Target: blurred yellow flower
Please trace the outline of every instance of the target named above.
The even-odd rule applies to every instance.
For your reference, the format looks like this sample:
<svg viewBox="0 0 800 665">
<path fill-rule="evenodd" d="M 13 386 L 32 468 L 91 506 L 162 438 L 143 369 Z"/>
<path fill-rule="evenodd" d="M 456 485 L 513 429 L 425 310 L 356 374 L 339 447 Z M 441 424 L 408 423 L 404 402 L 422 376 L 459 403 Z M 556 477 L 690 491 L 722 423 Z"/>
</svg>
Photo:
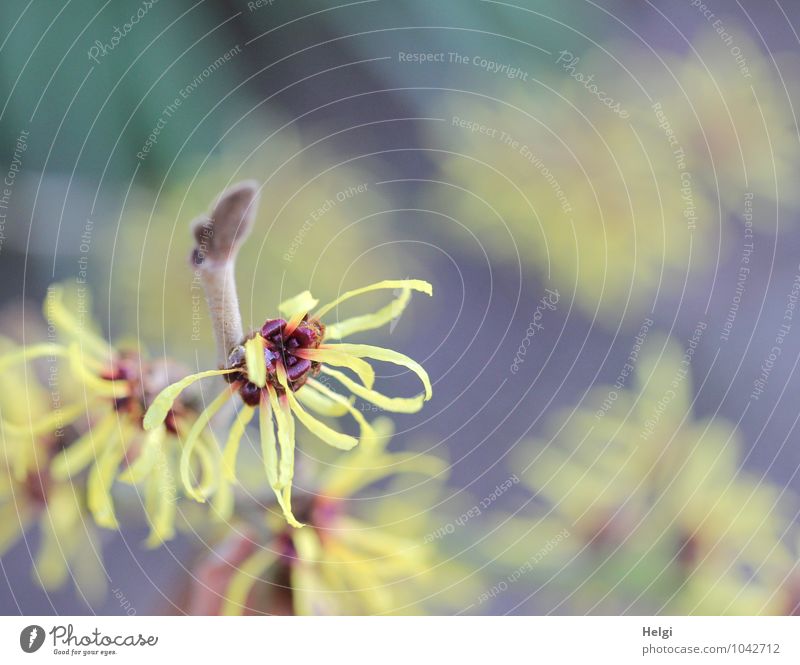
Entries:
<svg viewBox="0 0 800 665">
<path fill-rule="evenodd" d="M 55 591 L 72 578 L 79 593 L 91 604 L 100 600 L 106 588 L 106 576 L 101 557 L 101 547 L 85 501 L 85 478 L 73 484 L 51 474 L 51 463 L 62 447 L 70 445 L 73 433 L 60 429 L 55 433 L 35 434 L 23 427 L 15 427 L 0 419 L 0 557 L 4 556 L 19 539 L 24 538 L 36 527 L 39 534 L 39 546 L 33 562 L 32 578 L 46 590 Z M 19 422 L 42 422 L 51 418 L 50 397 L 45 389 L 25 375 L 22 366 L 6 366 L 0 374 L 0 412 L 4 419 L 13 416 Z M 3 352 L 12 352 L 13 346 L 5 338 L 0 345 Z"/>
<path fill-rule="evenodd" d="M 538 271 L 550 286 L 573 297 L 585 314 L 615 328 L 622 319 L 638 318 L 651 311 L 657 298 L 679 293 L 690 269 L 700 262 L 715 232 L 709 222 L 706 198 L 688 189 L 665 134 L 651 121 L 641 126 L 612 112 L 569 78 L 547 89 L 535 88 L 505 91 L 490 102 L 482 97 L 467 96 L 441 112 L 450 127 L 430 137 L 440 169 L 432 207 L 457 219 L 477 235 L 473 238 L 454 223 L 441 226 L 463 240 L 480 243 L 509 262 L 521 262 L 525 271 Z"/>
<path fill-rule="evenodd" d="M 541 516 L 531 521 L 530 532 L 533 538 L 563 528 L 572 535 L 548 571 L 557 586 L 568 590 L 577 611 L 661 612 L 683 614 L 757 614 L 782 612 L 784 587 L 795 564 L 792 535 L 798 533 L 777 487 L 741 467 L 741 441 L 736 428 L 720 417 L 700 420 L 691 418 L 690 357 L 673 342 L 652 338 L 638 363 L 635 387 L 618 393 L 608 386 L 595 387 L 582 404 L 553 417 L 553 438 L 521 447 L 515 461 L 536 496 Z M 519 556 L 519 547 L 530 539 L 513 540 L 510 551 Z M 524 534 L 520 521 L 514 527 Z"/>
<path fill-rule="evenodd" d="M 284 584 L 291 587 L 291 603 L 294 614 L 366 615 L 423 613 L 455 600 L 458 581 L 467 575 L 457 562 L 444 558 L 436 545 L 420 536 L 436 526 L 427 501 L 419 499 L 425 492 L 404 492 L 401 499 L 385 496 L 379 502 L 359 496 L 366 488 L 393 478 L 420 476 L 442 481 L 448 467 L 441 459 L 425 454 L 388 452 L 386 448 L 393 432 L 392 422 L 382 416 L 373 422 L 370 435 L 364 438 L 356 451 L 340 456 L 318 476 L 315 494 L 302 496 L 302 517 L 309 527 L 303 529 L 290 529 L 275 520 L 268 520 L 272 538 L 267 546 L 259 547 L 239 565 L 229 580 L 220 612 L 225 615 L 259 611 L 258 584 L 268 582 L 271 589 Z M 376 504 L 395 506 L 392 516 L 380 515 Z"/>
<path fill-rule="evenodd" d="M 766 232 L 780 231 L 786 224 L 786 217 L 777 220 L 773 207 L 777 204 L 785 211 L 796 211 L 800 205 L 800 195 L 795 184 L 800 177 L 800 139 L 793 107 L 797 100 L 792 98 L 800 83 L 800 61 L 797 56 L 784 53 L 765 54 L 762 47 L 747 36 L 747 30 L 737 30 L 732 45 L 725 45 L 717 35 L 707 35 L 693 42 L 693 51 L 665 58 L 663 74 L 654 80 L 651 72 L 647 79 L 647 87 L 688 155 L 688 169 L 714 205 L 719 201 L 723 214 L 742 215 L 745 210 L 744 198 L 747 193 L 753 193 L 759 213 L 753 216 L 752 222 Z"/>
<path fill-rule="evenodd" d="M 165 362 L 156 364 L 146 361 L 137 350 L 119 350 L 101 338 L 85 315 L 90 311 L 89 296 L 84 287 L 55 285 L 48 290 L 44 311 L 53 340 L 6 350 L 0 357 L 0 372 L 22 372 L 23 383 L 7 393 L 8 407 L 3 409 L 1 421 L 5 434 L 18 440 L 11 466 L 18 482 L 30 471 L 37 471 L 34 449 L 40 438 L 63 438 L 64 429 L 69 427 L 79 434 L 58 450 L 48 464 L 48 474 L 56 483 L 69 483 L 88 469 L 86 483 L 88 508 L 97 525 L 111 529 L 119 528 L 111 492 L 115 479 L 145 485 L 145 507 L 151 530 L 147 542 L 152 547 L 174 536 L 176 497 L 171 462 L 179 447 L 178 431 L 188 426 L 194 415 L 193 405 L 184 401 L 175 403 L 160 426 L 145 433 L 142 427 L 145 405 L 167 382 L 176 369 Z M 208 439 L 203 439 L 197 457 L 203 465 L 204 477 L 210 484 L 217 481 L 219 464 Z M 43 359 L 51 363 L 47 381 L 57 399 L 52 399 L 36 383 L 34 362 Z"/>
</svg>

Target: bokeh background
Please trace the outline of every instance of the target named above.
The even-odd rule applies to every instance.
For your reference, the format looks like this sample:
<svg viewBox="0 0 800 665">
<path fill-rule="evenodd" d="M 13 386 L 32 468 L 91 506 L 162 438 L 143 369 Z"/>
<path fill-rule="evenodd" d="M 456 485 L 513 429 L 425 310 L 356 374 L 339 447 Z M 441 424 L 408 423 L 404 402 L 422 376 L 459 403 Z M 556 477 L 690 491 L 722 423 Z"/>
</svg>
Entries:
<svg viewBox="0 0 800 665">
<path fill-rule="evenodd" d="M 800 269 L 799 6 L 787 1 L 516 0 L 365 0 L 357 2 L 177 0 L 154 2 L 128 33 L 115 33 L 140 7 L 138 3 L 24 0 L 0 5 L 0 174 L 7 180 L 0 218 L 0 300 L 3 334 L 29 344 L 41 335 L 40 308 L 49 283 L 84 276 L 94 292 L 93 313 L 111 339 L 137 338 L 154 356 L 169 355 L 198 370 L 215 361 L 209 320 L 193 316 L 188 226 L 226 186 L 250 177 L 263 185 L 258 225 L 238 264 L 239 290 L 246 325 L 259 326 L 281 299 L 308 287 L 321 298 L 379 279 L 417 277 L 435 284 L 435 298 L 418 300 L 384 341 L 422 361 L 434 380 L 435 399 L 419 415 L 398 417 L 395 449 L 427 449 L 447 459 L 451 468 L 444 493 L 424 497 L 433 516 L 429 535 L 465 572 L 454 586 L 435 588 L 439 613 L 792 613 L 800 600 L 797 572 L 800 445 L 797 423 Z M 0 610 L 9 614 L 174 612 L 193 566 L 210 545 L 187 533 L 156 551 L 141 549 L 145 527 L 103 533 L 107 585 L 122 592 L 90 607 L 72 586 L 44 591 L 30 575 L 38 534 L 30 533 L 1 557 Z"/>
</svg>

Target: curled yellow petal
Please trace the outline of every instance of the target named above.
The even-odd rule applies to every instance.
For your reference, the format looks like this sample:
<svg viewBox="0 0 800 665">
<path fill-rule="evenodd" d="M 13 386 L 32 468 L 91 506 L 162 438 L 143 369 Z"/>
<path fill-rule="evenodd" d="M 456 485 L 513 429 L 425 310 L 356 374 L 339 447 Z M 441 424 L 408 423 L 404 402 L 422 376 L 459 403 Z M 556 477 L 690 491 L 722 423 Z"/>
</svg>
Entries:
<svg viewBox="0 0 800 665">
<path fill-rule="evenodd" d="M 222 616 L 237 616 L 242 614 L 246 608 L 246 601 L 255 583 L 277 558 L 277 554 L 271 550 L 260 549 L 245 560 L 232 575 L 224 595 L 224 600 L 220 612 Z"/>
<path fill-rule="evenodd" d="M 68 558 L 72 551 L 77 529 L 86 528 L 76 523 L 80 517 L 79 506 L 71 488 L 65 486 L 53 492 L 48 499 L 48 507 L 39 520 L 41 539 L 34 566 L 34 577 L 43 588 L 51 590 L 59 587 L 66 582 L 69 570 Z"/>
<path fill-rule="evenodd" d="M 432 395 L 432 388 L 428 374 L 420 364 L 407 356 L 393 350 L 375 346 L 360 344 L 339 343 L 334 345 L 329 345 L 329 348 L 348 354 L 359 357 L 365 357 L 394 364 L 405 367 L 415 373 L 419 378 L 423 384 L 425 391 L 425 401 L 431 399 Z"/>
<path fill-rule="evenodd" d="M 336 299 L 321 308 L 314 314 L 314 318 L 319 319 L 339 304 L 353 297 L 372 291 L 388 289 L 410 289 L 424 293 L 430 296 L 432 295 L 432 285 L 426 281 L 408 279 L 410 280 L 386 280 L 346 292 Z"/>
<path fill-rule="evenodd" d="M 235 503 L 234 491 L 231 482 L 225 478 L 221 478 L 220 483 L 211 501 L 212 511 L 212 520 L 217 523 L 227 524 L 233 515 Z"/>
<path fill-rule="evenodd" d="M 318 569 L 322 555 L 322 547 L 317 532 L 313 529 L 304 529 L 293 534 L 293 541 L 297 554 L 297 558 L 292 567 L 292 583 L 295 614 L 299 616 L 328 615 L 342 612 L 342 605 L 343 595 L 335 593 L 336 586 L 327 583 L 320 575 Z M 329 597 L 326 591 L 331 592 Z"/>
<path fill-rule="evenodd" d="M 66 406 L 60 406 L 54 410 L 31 419 L 31 422 L 27 425 L 12 423 L 7 421 L 3 421 L 2 425 L 10 435 L 22 435 L 37 436 L 47 433 L 51 433 L 73 422 L 86 412 L 86 404 L 79 402 Z"/>
<path fill-rule="evenodd" d="M 344 367 L 353 371 L 367 388 L 372 388 L 374 384 L 375 373 L 372 367 L 365 361 L 358 357 L 348 354 L 327 346 L 323 346 L 318 349 L 299 349 L 294 352 L 296 356 L 310 360 L 331 365 Z"/>
<path fill-rule="evenodd" d="M 255 412 L 255 408 L 247 405 L 243 405 L 239 412 L 230 429 L 228 439 L 225 445 L 223 453 L 223 475 L 226 480 L 233 482 L 236 480 L 236 461 L 241 440 L 245 430 L 252 418 Z"/>
<path fill-rule="evenodd" d="M 291 493 L 294 470 L 295 427 L 287 395 L 278 397 L 277 391 L 270 387 L 269 396 L 278 431 L 279 442 L 281 449 L 281 457 L 278 472 L 278 484 L 273 487 L 278 502 L 288 523 L 295 528 L 300 528 L 304 525 L 296 519 L 291 510 Z M 291 392 L 288 387 L 288 381 L 285 370 L 279 363 L 277 371 L 279 381 L 286 391 Z"/>
<path fill-rule="evenodd" d="M 401 292 L 400 296 L 376 312 L 352 317 L 326 326 L 325 337 L 332 340 L 341 339 L 350 335 L 365 331 L 377 329 L 401 316 L 411 298 L 411 289 L 405 287 Z"/>
<path fill-rule="evenodd" d="M 113 347 L 89 326 L 68 309 L 64 301 L 66 290 L 75 291 L 74 287 L 66 287 L 61 284 L 50 285 L 43 306 L 43 312 L 48 323 L 52 323 L 60 333 L 69 338 L 78 341 L 81 347 L 99 358 L 107 358 L 114 355 Z M 91 306 L 87 303 L 83 309 L 89 311 Z M 89 297 L 85 293 L 81 297 L 86 301 Z"/>
<path fill-rule="evenodd" d="M 245 356 L 246 368 L 249 381 L 261 388 L 265 387 L 267 375 L 264 352 L 265 348 L 265 340 L 259 333 L 245 342 Z"/>
<path fill-rule="evenodd" d="M 360 411 L 353 406 L 350 400 L 332 390 L 323 384 L 315 380 L 312 380 L 312 387 L 318 390 L 329 399 L 343 408 L 353 416 L 360 428 L 360 441 L 373 440 L 376 435 L 373 429 Z"/>
<path fill-rule="evenodd" d="M 72 342 L 69 347 L 68 353 L 71 369 L 84 384 L 90 392 L 103 397 L 116 398 L 127 396 L 130 392 L 127 382 L 121 381 L 114 381 L 101 378 L 96 372 L 97 368 L 97 364 L 91 362 L 87 363 L 82 350 L 78 342 Z M 95 372 L 87 367 L 87 364 L 93 364 Z"/>
<path fill-rule="evenodd" d="M 0 356 L 0 371 L 4 371 L 16 364 L 39 358 L 54 356 L 66 357 L 69 354 L 67 348 L 61 345 L 52 343 L 43 343 L 22 347 L 8 352 Z"/>
<path fill-rule="evenodd" d="M 371 422 L 372 436 L 362 440 L 362 445 L 365 450 L 378 452 L 385 450 L 395 431 L 394 423 L 390 418 L 383 416 L 379 416 Z"/>
<path fill-rule="evenodd" d="M 194 383 L 205 378 L 224 375 L 237 371 L 236 369 L 222 369 L 220 370 L 210 370 L 190 375 L 173 384 L 169 385 L 156 396 L 145 414 L 143 421 L 143 426 L 145 430 L 149 430 L 159 425 L 164 421 L 172 407 L 175 400 L 181 392 Z"/>
<path fill-rule="evenodd" d="M 87 482 L 87 503 L 90 511 L 96 523 L 103 528 L 115 529 L 119 526 L 116 517 L 111 493 L 111 489 L 119 466 L 124 458 L 127 441 L 127 433 L 123 430 L 120 437 L 112 436 L 97 461 L 90 470 Z"/>
<path fill-rule="evenodd" d="M 195 455 L 199 463 L 201 483 L 196 487 L 196 493 L 205 498 L 210 496 L 214 493 L 218 486 L 220 473 L 219 454 L 219 450 L 214 439 L 210 440 L 201 434 L 195 447 Z"/>
<path fill-rule="evenodd" d="M 66 480 L 78 474 L 101 455 L 107 444 L 117 420 L 117 413 L 112 411 L 105 416 L 78 439 L 54 457 L 50 465 L 50 472 L 53 479 L 61 481 Z"/>
<path fill-rule="evenodd" d="M 302 406 L 298 401 L 293 392 L 288 386 L 285 370 L 282 365 L 278 364 L 278 378 L 281 385 L 283 386 L 292 411 L 308 430 L 317 436 L 326 443 L 340 449 L 347 450 L 351 449 L 359 442 L 356 438 L 337 431 L 331 428 L 320 421 L 304 410 Z"/>
<path fill-rule="evenodd" d="M 201 503 L 207 498 L 193 485 L 190 475 L 190 465 L 195 448 L 202 433 L 208 425 L 211 419 L 234 393 L 230 387 L 219 394 L 197 418 L 190 429 L 182 448 L 179 466 L 181 481 L 188 495 Z"/>
<path fill-rule="evenodd" d="M 297 399 L 304 405 L 310 408 L 318 414 L 331 417 L 339 417 L 347 413 L 347 408 L 340 402 L 334 401 L 320 394 L 309 380 L 304 387 L 296 392 Z"/>
<path fill-rule="evenodd" d="M 146 510 L 150 527 L 150 531 L 145 542 L 146 548 L 155 548 L 175 536 L 175 519 L 177 508 L 177 490 L 166 453 L 162 450 L 158 450 L 159 459 L 148 479 L 146 491 Z"/>
<path fill-rule="evenodd" d="M 290 405 L 293 413 L 303 424 L 307 429 L 318 437 L 323 441 L 336 448 L 344 450 L 349 450 L 358 444 L 358 439 L 349 435 L 339 432 L 329 427 L 305 411 L 292 393 L 287 393 Z"/>
<path fill-rule="evenodd" d="M 148 431 L 145 436 L 139 456 L 118 476 L 118 481 L 128 484 L 136 484 L 146 479 L 156 464 L 159 458 L 159 453 L 163 454 L 162 446 L 166 433 L 166 427 L 161 427 Z"/>
<path fill-rule="evenodd" d="M 285 317 L 289 319 L 298 315 L 302 316 L 318 305 L 319 301 L 313 297 L 309 290 L 307 290 L 299 294 L 282 302 L 278 308 L 280 313 Z"/>
<path fill-rule="evenodd" d="M 294 471 L 294 452 L 295 444 L 294 421 L 286 397 L 279 398 L 274 388 L 270 386 L 268 391 L 272 410 L 277 427 L 280 456 L 278 471 L 278 485 L 276 489 L 281 489 L 292 482 Z"/>
<path fill-rule="evenodd" d="M 290 483 L 280 490 L 275 490 L 275 494 L 279 505 L 288 524 L 294 528 L 301 529 L 304 525 L 296 519 L 292 512 L 291 505 L 291 491 L 292 487 Z"/>
<path fill-rule="evenodd" d="M 424 395 L 419 395 L 416 397 L 410 398 L 388 397 L 374 390 L 370 390 L 359 384 L 343 373 L 323 365 L 322 371 L 336 379 L 355 395 L 364 399 L 387 411 L 398 413 L 416 413 L 421 409 L 424 403 Z"/>
<path fill-rule="evenodd" d="M 276 446 L 275 435 L 271 412 L 272 411 L 268 397 L 262 392 L 261 400 L 259 408 L 259 426 L 262 455 L 262 459 L 270 486 L 274 489 L 278 487 L 278 460 Z"/>
</svg>

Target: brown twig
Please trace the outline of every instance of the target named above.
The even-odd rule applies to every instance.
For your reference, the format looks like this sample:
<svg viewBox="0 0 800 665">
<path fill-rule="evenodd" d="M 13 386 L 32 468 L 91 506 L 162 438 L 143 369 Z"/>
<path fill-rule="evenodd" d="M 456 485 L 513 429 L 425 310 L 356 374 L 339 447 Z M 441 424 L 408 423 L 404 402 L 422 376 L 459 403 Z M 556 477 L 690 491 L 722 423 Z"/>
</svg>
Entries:
<svg viewBox="0 0 800 665">
<path fill-rule="evenodd" d="M 191 254 L 190 261 L 204 289 L 216 340 L 219 363 L 224 364 L 232 347 L 241 342 L 244 334 L 235 281 L 235 261 L 240 247 L 251 231 L 258 202 L 258 184 L 253 181 L 246 181 L 230 187 L 219 196 L 209 217 L 201 217 L 191 225 L 196 244 Z"/>
</svg>

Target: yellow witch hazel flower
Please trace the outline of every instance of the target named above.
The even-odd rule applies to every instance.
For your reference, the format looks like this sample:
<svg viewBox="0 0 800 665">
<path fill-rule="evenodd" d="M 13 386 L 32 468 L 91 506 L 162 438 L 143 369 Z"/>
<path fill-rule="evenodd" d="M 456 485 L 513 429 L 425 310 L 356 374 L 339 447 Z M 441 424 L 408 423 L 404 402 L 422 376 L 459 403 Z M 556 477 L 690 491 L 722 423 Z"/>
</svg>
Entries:
<svg viewBox="0 0 800 665">
<path fill-rule="evenodd" d="M 22 482 L 6 469 L 0 475 L 0 557 L 4 556 L 14 543 L 36 525 L 40 535 L 39 546 L 33 565 L 33 579 L 46 590 L 60 589 L 71 577 L 79 592 L 91 603 L 98 601 L 104 593 L 106 576 L 101 559 L 101 545 L 82 492 L 70 483 L 56 480 L 45 466 L 39 473 L 30 473 Z M 2 445 L 8 446 L 7 439 Z"/>
<path fill-rule="evenodd" d="M 745 200 L 755 198 L 755 205 L 771 211 L 774 204 L 795 212 L 800 206 L 800 196 L 795 185 L 800 173 L 800 147 L 797 140 L 797 123 L 793 106 L 798 102 L 792 98 L 798 88 L 800 59 L 792 52 L 764 53 L 762 46 L 747 36 L 748 30 L 737 30 L 736 45 L 740 56 L 734 57 L 730 49 L 715 35 L 708 35 L 694 43 L 691 55 L 669 57 L 665 64 L 671 74 L 655 84 L 667 89 L 658 98 L 665 118 L 696 161 L 689 166 L 712 197 L 717 198 L 724 210 L 740 216 L 746 209 Z M 773 212 L 751 216 L 753 223 L 769 232 L 782 230 L 786 217 L 793 224 L 793 216 L 783 216 L 778 220 Z"/>
<path fill-rule="evenodd" d="M 697 194 L 689 205 L 681 195 L 681 181 L 670 146 L 661 129 L 650 118 L 640 127 L 610 111 L 570 77 L 546 87 L 507 90 L 490 98 L 467 96 L 456 105 L 444 104 L 441 114 L 454 120 L 449 129 L 430 135 L 437 159 L 441 175 L 430 191 L 436 209 L 463 221 L 487 249 L 502 259 L 540 273 L 550 287 L 571 295 L 583 313 L 616 330 L 621 321 L 630 324 L 652 310 L 654 298 L 672 294 L 715 237 L 714 227 L 707 223 L 709 207 L 706 197 Z M 488 128 L 486 133 L 463 129 L 463 118 L 470 118 L 469 126 Z M 459 243 L 471 236 L 456 232 Z M 585 71 L 594 71 L 595 63 L 590 62 Z M 450 233 L 456 227 L 446 225 L 442 227 Z"/>
<path fill-rule="evenodd" d="M 194 413 L 185 402 L 175 402 L 160 426 L 145 433 L 141 425 L 146 405 L 168 382 L 168 365 L 148 362 L 137 351 L 116 349 L 94 332 L 90 324 L 81 320 L 75 313 L 87 309 L 88 295 L 80 294 L 85 301 L 79 308 L 77 289 L 59 285 L 50 286 L 44 309 L 45 316 L 55 332 L 57 340 L 24 346 L 0 355 L 0 374 L 38 360 L 50 360 L 54 368 L 66 371 L 59 384 L 69 384 L 74 381 L 78 388 L 69 403 L 59 404 L 37 416 L 14 421 L 6 409 L 2 415 L 2 426 L 6 435 L 20 436 L 31 441 L 69 427 L 81 433 L 53 456 L 47 469 L 54 482 L 66 482 L 74 479 L 88 469 L 86 484 L 88 508 L 97 525 L 111 529 L 118 527 L 111 491 L 116 478 L 131 484 L 143 482 L 145 486 L 145 507 L 151 530 L 146 544 L 154 547 L 174 535 L 176 500 L 170 458 L 175 455 L 178 430 L 187 426 Z M 206 442 L 198 446 L 205 477 L 214 479 L 217 474 L 212 449 Z M 13 464 L 17 478 L 31 469 L 31 450 L 21 447 Z M 33 381 L 29 377 L 25 383 L 29 387 Z M 124 469 L 127 460 L 134 460 Z"/>
<path fill-rule="evenodd" d="M 655 165 L 663 159 L 657 151 L 658 145 L 647 135 L 669 142 L 671 155 L 666 155 L 666 166 L 673 165 L 680 180 L 680 201 L 688 213 L 699 200 L 705 200 L 706 215 L 700 207 L 695 211 L 699 227 L 720 224 L 728 214 L 731 220 L 746 213 L 750 203 L 760 212 L 744 220 L 765 231 L 774 232 L 794 223 L 794 216 L 781 214 L 779 221 L 774 213 L 794 211 L 800 206 L 800 197 L 794 185 L 800 175 L 800 146 L 797 141 L 796 94 L 800 80 L 800 60 L 794 52 L 778 49 L 768 53 L 733 16 L 720 19 L 736 37 L 735 50 L 710 31 L 692 40 L 691 50 L 653 52 L 637 40 L 621 39 L 585 53 L 576 66 L 583 71 L 591 71 L 611 98 L 623 100 L 634 124 Z M 671 180 L 668 171 L 659 175 L 667 186 Z"/>
<path fill-rule="evenodd" d="M 274 537 L 267 546 L 259 548 L 241 563 L 228 582 L 220 612 L 227 615 L 274 610 L 265 598 L 288 585 L 291 589 L 291 611 L 297 615 L 345 615 L 408 614 L 422 611 L 435 600 L 434 589 L 454 582 L 462 572 L 454 562 L 444 562 L 432 543 L 412 536 L 412 532 L 430 530 L 430 508 L 406 500 L 404 512 L 389 520 L 376 519 L 374 514 L 361 517 L 356 506 L 364 504 L 370 509 L 374 502 L 354 500 L 362 491 L 380 482 L 403 476 L 442 480 L 448 467 L 443 460 L 427 454 L 393 453 L 386 450 L 394 427 L 389 419 L 382 417 L 375 420 L 370 435 L 363 438 L 358 450 L 340 456 L 320 477 L 315 494 L 301 497 L 303 519 L 309 526 L 304 529 L 292 529 L 273 521 L 269 525 Z M 416 530 L 411 522 L 426 521 L 426 527 Z"/>
<path fill-rule="evenodd" d="M 733 425 L 718 417 L 702 420 L 691 418 L 690 356 L 671 341 L 652 339 L 640 358 L 635 377 L 637 385 L 619 393 L 608 386 L 595 387 L 583 405 L 555 418 L 553 440 L 520 450 L 516 460 L 526 480 L 543 504 L 541 518 L 531 523 L 531 534 L 551 534 L 561 529 L 570 535 L 553 558 L 550 573 L 584 612 L 622 611 L 691 614 L 748 614 L 781 613 L 786 581 L 795 564 L 790 538 L 797 531 L 781 491 L 759 476 L 742 468 L 740 435 Z M 516 538 L 517 549 L 529 540 Z"/>
<path fill-rule="evenodd" d="M 91 603 L 100 599 L 105 588 L 105 575 L 101 560 L 101 548 L 85 500 L 85 481 L 79 488 L 51 474 L 51 461 L 68 442 L 69 433 L 59 430 L 54 435 L 36 436 L 22 426 L 14 426 L 4 419 L 13 417 L 18 422 L 40 422 L 49 418 L 47 391 L 35 381 L 27 381 L 21 365 L 5 367 L 0 374 L 0 447 L 0 557 L 4 556 L 17 541 L 36 527 L 40 535 L 39 545 L 33 564 L 33 579 L 48 591 L 62 587 L 71 577 L 84 598 Z M 0 346 L 4 352 L 10 352 L 13 344 L 4 338 Z"/>
<path fill-rule="evenodd" d="M 225 514 L 232 505 L 231 484 L 235 479 L 235 466 L 241 437 L 257 410 L 263 458 L 267 479 L 288 522 L 295 527 L 302 527 L 291 511 L 291 491 L 294 472 L 295 418 L 321 440 L 338 449 L 349 450 L 373 434 L 371 426 L 349 399 L 332 389 L 321 376 L 335 381 L 354 396 L 365 400 L 388 412 L 416 413 L 433 393 L 427 372 L 414 360 L 393 350 L 368 345 L 337 342 L 350 335 L 378 328 L 397 318 L 408 304 L 412 290 L 432 295 L 432 285 L 422 280 L 386 280 L 347 292 L 311 314 L 319 302 L 307 291 L 282 303 L 278 309 L 285 318 L 270 319 L 231 350 L 224 368 L 193 374 L 166 388 L 153 400 L 144 418 L 144 430 L 158 429 L 169 415 L 178 396 L 194 382 L 213 376 L 224 376 L 229 384 L 197 418 L 186 437 L 181 454 L 180 473 L 186 492 L 198 501 L 205 501 L 213 492 L 213 488 L 197 486 L 191 475 L 193 459 L 202 436 L 210 431 L 209 424 L 214 415 L 237 393 L 244 404 L 231 427 L 223 452 L 223 476 L 216 499 Z M 410 398 L 385 396 L 374 389 L 375 371 L 365 358 L 396 364 L 414 372 L 423 383 L 424 393 Z M 340 304 L 356 296 L 377 290 L 400 290 L 400 295 L 377 312 L 345 319 L 326 326 L 321 319 Z M 348 414 L 353 417 L 361 430 L 358 437 L 343 433 L 322 422 L 317 416 L 338 417 Z M 355 379 L 337 368 L 353 371 Z"/>
</svg>

